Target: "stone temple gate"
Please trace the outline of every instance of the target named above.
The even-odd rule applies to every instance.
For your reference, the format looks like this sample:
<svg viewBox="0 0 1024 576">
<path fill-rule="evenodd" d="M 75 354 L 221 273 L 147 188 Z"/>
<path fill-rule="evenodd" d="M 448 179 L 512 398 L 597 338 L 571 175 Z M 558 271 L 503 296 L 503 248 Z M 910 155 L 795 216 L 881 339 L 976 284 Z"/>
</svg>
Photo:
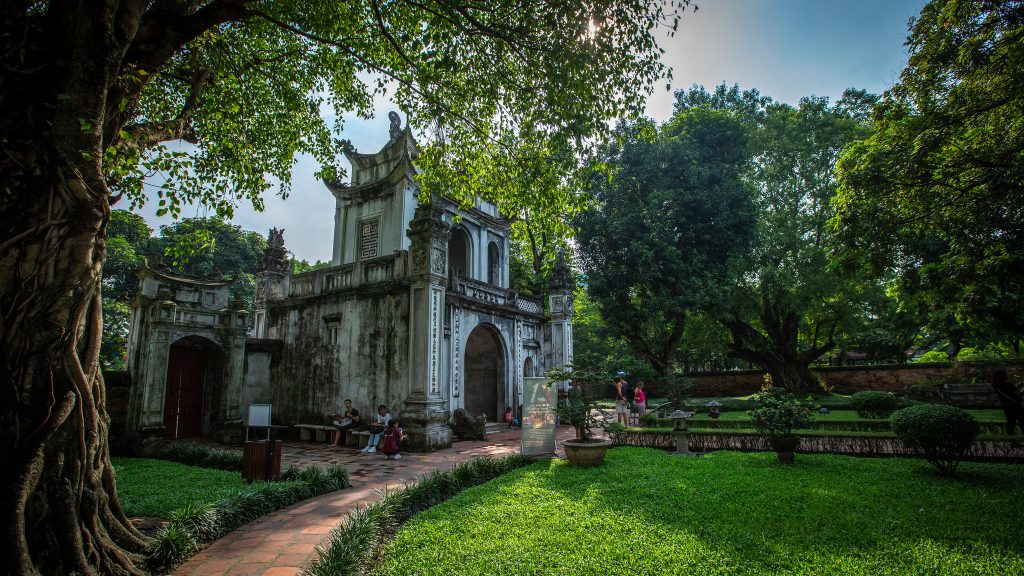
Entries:
<svg viewBox="0 0 1024 576">
<path fill-rule="evenodd" d="M 239 332 L 247 321 L 243 313 L 229 311 L 219 295 L 207 307 L 208 293 L 227 287 L 199 282 L 187 289 L 184 280 L 147 271 L 136 311 L 129 353 L 134 379 L 128 428 L 157 430 L 164 435 L 193 433 L 197 427 L 193 420 L 201 395 L 203 411 L 198 428 L 204 436 L 237 426 L 250 403 L 272 403 L 274 424 L 321 423 L 349 397 L 363 414 L 371 414 L 382 403 L 399 419 L 413 446 L 424 449 L 446 446 L 453 440 L 448 421 L 459 407 L 493 421 L 501 417 L 506 406 L 519 406 L 524 378 L 572 361 L 573 284 L 563 261 L 550 280 L 548 313 L 542 302 L 509 289 L 510 221 L 485 200 L 465 209 L 440 196 L 420 204 L 415 162 L 419 151 L 409 128 L 402 129 L 393 115 L 390 141 L 376 154 L 346 153 L 352 167 L 351 181 L 326 183 L 335 200 L 335 227 L 330 267 L 291 275 L 282 231 L 272 229 L 258 281 L 255 313 L 248 339 Z M 206 332 L 198 330 L 199 317 L 211 327 Z M 167 417 L 173 404 L 176 422 Z"/>
</svg>

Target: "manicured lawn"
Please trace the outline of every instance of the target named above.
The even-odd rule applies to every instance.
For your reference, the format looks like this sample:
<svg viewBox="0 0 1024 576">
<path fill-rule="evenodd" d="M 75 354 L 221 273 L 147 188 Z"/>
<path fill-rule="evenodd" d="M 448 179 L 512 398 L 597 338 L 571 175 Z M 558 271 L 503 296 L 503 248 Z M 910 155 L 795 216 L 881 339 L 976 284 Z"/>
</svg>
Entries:
<svg viewBox="0 0 1024 576">
<path fill-rule="evenodd" d="M 135 458 L 113 458 L 117 481 L 117 493 L 126 514 L 130 517 L 137 516 L 162 518 L 167 519 L 170 512 L 179 508 L 190 502 L 215 502 L 226 496 L 245 488 L 247 484 L 241 477 L 240 473 L 204 468 L 200 468 L 162 460 Z"/>
<path fill-rule="evenodd" d="M 588 470 L 572 469 L 559 460 L 540 462 L 464 492 L 448 502 L 420 514 L 402 528 L 387 547 L 378 574 L 775 574 L 1024 574 L 1024 466 L 962 464 L 961 473 L 952 479 L 936 476 L 928 463 L 907 459 L 863 459 L 825 455 L 799 455 L 796 466 L 781 467 L 770 453 L 717 452 L 697 459 L 681 459 L 653 449 L 619 448 L 610 451 L 605 466 Z"/>
</svg>

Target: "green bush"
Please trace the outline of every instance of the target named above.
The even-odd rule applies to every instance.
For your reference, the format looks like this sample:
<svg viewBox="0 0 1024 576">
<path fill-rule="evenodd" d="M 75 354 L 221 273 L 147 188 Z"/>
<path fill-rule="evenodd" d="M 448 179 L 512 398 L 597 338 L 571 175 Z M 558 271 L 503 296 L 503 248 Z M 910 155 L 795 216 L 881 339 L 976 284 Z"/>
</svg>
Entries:
<svg viewBox="0 0 1024 576">
<path fill-rule="evenodd" d="M 894 412 L 906 406 L 905 401 L 901 398 L 890 392 L 878 391 L 861 391 L 852 395 L 851 400 L 853 408 L 861 418 L 865 418 L 886 419 Z"/>
<path fill-rule="evenodd" d="M 347 469 L 336 465 L 325 469 L 314 466 L 303 469 L 291 467 L 281 477 L 279 482 L 256 482 L 244 491 L 230 496 L 215 504 L 190 504 L 172 513 L 170 523 L 158 532 L 149 553 L 148 563 L 151 570 L 158 573 L 168 572 L 197 551 L 200 546 L 221 537 L 236 528 L 269 513 L 307 499 L 350 486 Z"/>
<path fill-rule="evenodd" d="M 813 421 L 811 415 L 812 405 L 795 400 L 792 394 L 782 388 L 766 385 L 759 394 L 754 396 L 759 403 L 758 407 L 748 412 L 752 420 L 753 426 L 759 433 L 768 435 L 785 436 L 792 435 L 794 430 L 805 428 Z"/>
<path fill-rule="evenodd" d="M 419 512 L 446 501 L 465 489 L 484 483 L 513 470 L 533 463 L 533 459 L 527 456 L 514 454 L 497 459 L 479 458 L 458 465 L 447 471 L 436 471 L 409 484 L 404 488 L 385 494 L 380 501 L 350 512 L 345 522 L 331 533 L 329 545 L 318 549 L 318 556 L 303 573 L 312 576 L 340 576 L 369 573 L 378 562 L 381 545 L 397 531 L 400 525 Z"/>
<path fill-rule="evenodd" d="M 190 442 L 161 442 L 152 447 L 152 454 L 146 455 L 157 459 L 173 461 L 193 466 L 239 472 L 242 470 L 242 452 L 235 450 L 225 450 L 211 448 Z"/>
<path fill-rule="evenodd" d="M 965 410 L 952 406 L 937 404 L 921 404 L 896 411 L 891 415 L 892 429 L 906 446 L 922 456 L 944 474 L 953 474 L 962 458 L 979 433 L 979 422 Z"/>
</svg>

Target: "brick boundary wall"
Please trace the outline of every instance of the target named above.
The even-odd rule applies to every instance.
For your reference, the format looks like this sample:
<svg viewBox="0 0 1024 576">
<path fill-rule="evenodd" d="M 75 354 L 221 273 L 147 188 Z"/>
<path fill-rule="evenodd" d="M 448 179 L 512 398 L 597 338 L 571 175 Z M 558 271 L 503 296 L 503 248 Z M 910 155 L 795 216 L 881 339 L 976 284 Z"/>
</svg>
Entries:
<svg viewBox="0 0 1024 576">
<path fill-rule="evenodd" d="M 912 363 L 914 364 L 828 367 L 812 369 L 834 392 L 845 395 L 867 390 L 891 391 L 903 394 L 909 385 L 928 382 L 961 380 L 965 383 L 975 379 L 979 382 L 987 382 L 988 372 L 993 367 L 993 363 Z M 765 372 L 758 370 L 742 371 L 696 372 L 686 374 L 694 383 L 688 394 L 694 396 L 744 396 L 757 392 L 763 384 Z M 1005 361 L 1000 364 L 1005 366 L 1013 380 L 1024 377 L 1024 361 Z"/>
</svg>

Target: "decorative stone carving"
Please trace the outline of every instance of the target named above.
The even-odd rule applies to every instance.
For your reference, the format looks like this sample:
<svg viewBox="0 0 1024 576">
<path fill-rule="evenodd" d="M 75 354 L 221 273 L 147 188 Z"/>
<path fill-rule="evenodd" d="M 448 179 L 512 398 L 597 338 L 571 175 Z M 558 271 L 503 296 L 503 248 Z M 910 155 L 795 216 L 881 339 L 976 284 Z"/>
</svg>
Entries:
<svg viewBox="0 0 1024 576">
<path fill-rule="evenodd" d="M 436 247 L 432 248 L 431 269 L 432 273 L 442 275 L 445 273 L 446 263 L 446 256 L 444 251 Z"/>
<path fill-rule="evenodd" d="M 461 338 L 460 334 L 461 320 L 461 315 L 460 310 L 454 308 L 453 313 L 452 348 L 453 348 L 452 374 L 453 372 L 452 387 L 452 397 L 457 398 L 460 394 L 460 388 L 461 376 L 460 372 L 461 360 Z"/>
<path fill-rule="evenodd" d="M 402 131 L 401 124 L 401 119 L 398 113 L 394 111 L 390 111 L 388 115 L 390 122 L 390 126 L 389 133 L 392 140 L 397 138 L 401 135 Z"/>
<path fill-rule="evenodd" d="M 452 419 L 452 429 L 455 436 L 461 440 L 486 440 L 486 416 L 482 415 L 474 417 L 469 414 L 466 410 L 460 408 L 455 410 Z"/>
<path fill-rule="evenodd" d="M 549 288 L 551 292 L 564 291 L 572 292 L 575 287 L 575 283 L 572 277 L 570 268 L 567 261 L 566 251 L 561 250 L 553 267 L 549 281 Z"/>
<path fill-rule="evenodd" d="M 269 272 L 279 274 L 286 274 L 290 272 L 290 264 L 288 260 L 287 253 L 284 243 L 284 229 L 271 228 L 268 235 L 267 247 L 264 252 L 263 258 L 260 269 L 261 272 Z"/>
</svg>

